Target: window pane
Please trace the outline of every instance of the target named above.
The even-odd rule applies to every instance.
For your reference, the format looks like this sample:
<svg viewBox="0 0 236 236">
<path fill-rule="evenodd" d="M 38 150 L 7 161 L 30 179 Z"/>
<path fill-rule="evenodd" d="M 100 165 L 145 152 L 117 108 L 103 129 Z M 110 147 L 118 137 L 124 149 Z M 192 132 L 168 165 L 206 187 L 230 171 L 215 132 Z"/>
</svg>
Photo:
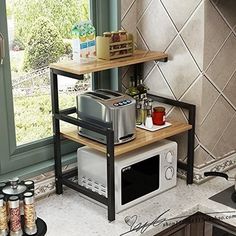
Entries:
<svg viewBox="0 0 236 236">
<path fill-rule="evenodd" d="M 89 20 L 88 8 L 89 0 L 26 0 L 16 0 L 12 1 L 8 0 L 7 5 L 8 30 L 9 40 L 11 70 L 16 131 L 16 137 L 17 145 L 20 145 L 48 137 L 52 135 L 51 100 L 50 94 L 49 63 L 65 60 L 71 60 L 72 56 L 71 38 L 72 38 L 71 30 L 73 25 L 83 20 Z M 91 88 L 91 77 L 89 74 L 84 82 L 65 78 L 59 78 L 60 108 L 66 108 L 75 105 L 75 97 L 78 93 Z"/>
</svg>

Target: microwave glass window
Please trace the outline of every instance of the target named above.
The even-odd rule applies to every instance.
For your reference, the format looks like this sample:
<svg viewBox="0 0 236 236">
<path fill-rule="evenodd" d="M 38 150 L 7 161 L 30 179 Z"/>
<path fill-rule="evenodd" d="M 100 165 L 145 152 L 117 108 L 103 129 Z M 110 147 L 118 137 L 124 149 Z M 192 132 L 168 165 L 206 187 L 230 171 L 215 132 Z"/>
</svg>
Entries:
<svg viewBox="0 0 236 236">
<path fill-rule="evenodd" d="M 159 173 L 160 159 L 159 155 L 152 157 L 121 169 L 121 181 L 122 197 L 121 195 L 122 201 L 122 205 L 123 205 L 136 199 L 154 191 L 158 189 L 159 187 Z"/>
</svg>

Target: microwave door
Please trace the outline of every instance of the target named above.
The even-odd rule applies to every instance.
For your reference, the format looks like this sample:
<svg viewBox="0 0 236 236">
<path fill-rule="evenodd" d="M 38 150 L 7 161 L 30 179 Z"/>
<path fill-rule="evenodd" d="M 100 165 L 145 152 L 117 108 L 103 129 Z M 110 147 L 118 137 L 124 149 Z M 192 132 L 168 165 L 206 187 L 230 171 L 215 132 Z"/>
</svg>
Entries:
<svg viewBox="0 0 236 236">
<path fill-rule="evenodd" d="M 159 181 L 160 157 L 161 156 L 157 155 L 152 157 L 125 167 L 121 169 L 121 204 L 123 205 L 152 192 L 158 189 L 160 184 Z"/>
</svg>

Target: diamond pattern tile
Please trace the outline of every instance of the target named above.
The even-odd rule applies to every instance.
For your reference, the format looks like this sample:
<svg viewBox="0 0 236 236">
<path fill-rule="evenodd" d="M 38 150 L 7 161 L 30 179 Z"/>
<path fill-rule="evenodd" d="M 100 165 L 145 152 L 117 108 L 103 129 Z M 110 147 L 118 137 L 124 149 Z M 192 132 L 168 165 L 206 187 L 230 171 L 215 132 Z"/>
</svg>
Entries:
<svg viewBox="0 0 236 236">
<path fill-rule="evenodd" d="M 206 72 L 207 74 L 214 83 L 221 89 L 223 89 L 230 77 L 233 73 L 236 67 L 236 36 L 232 34 L 229 37 L 223 47 L 217 55 L 216 57 Z"/>
<path fill-rule="evenodd" d="M 198 5 L 201 1 L 202 0 L 190 0 L 186 1 L 174 0 L 162 0 L 162 1 L 164 5 L 171 17 L 178 30 L 180 30 Z"/>
<path fill-rule="evenodd" d="M 234 116 L 222 136 L 216 144 L 212 152 L 218 158 L 223 157 L 221 156 L 226 156 L 228 155 L 236 152 L 236 117 L 234 113 Z"/>
<path fill-rule="evenodd" d="M 235 72 L 231 79 L 225 88 L 223 92 L 226 96 L 232 103 L 236 108 L 236 98 L 235 94 L 236 88 L 236 72 Z"/>
<path fill-rule="evenodd" d="M 183 29 L 181 33 L 181 35 L 183 38 L 192 55 L 200 68 L 201 69 L 203 69 L 203 65 L 204 45 L 204 6 L 203 1 L 201 4 L 194 13 L 190 20 L 188 22 Z"/>
<path fill-rule="evenodd" d="M 234 27 L 236 24 L 236 13 L 235 15 L 236 9 L 236 1 L 234 0 L 212 0 L 213 2 L 229 23 L 231 27 Z"/>
<path fill-rule="evenodd" d="M 136 37 L 137 39 L 136 33 L 137 35 L 136 28 L 137 18 L 137 14 L 136 3 L 133 3 L 131 7 L 126 15 L 123 19 L 121 23 L 122 27 L 123 28 L 128 32 L 132 34 L 133 34 L 135 43 L 136 41 Z"/>
<path fill-rule="evenodd" d="M 169 60 L 167 63 L 153 62 L 145 63 L 143 67 L 143 74 L 144 82 L 150 89 L 150 93 L 168 97 L 195 104 L 197 106 L 195 138 L 195 167 L 201 168 L 214 161 L 214 157 L 219 158 L 232 154 L 236 149 L 236 127 L 235 109 L 236 107 L 236 55 L 236 16 L 235 12 L 236 0 L 126 0 L 122 0 L 122 27 L 135 35 L 135 44 L 139 49 L 161 51 L 166 51 L 169 55 Z M 167 116 L 177 120 L 186 121 L 187 113 L 179 109 L 174 108 L 170 106 L 166 106 Z M 187 154 L 186 150 L 187 133 L 175 137 L 179 145 L 179 149 L 178 158 L 184 160 Z M 129 84 L 129 78 L 132 73 L 132 67 L 128 68 L 122 68 L 123 92 Z M 234 109 L 228 102 L 229 100 L 234 105 Z M 219 93 L 222 92 L 226 99 Z"/>
<path fill-rule="evenodd" d="M 137 19 L 139 20 L 142 15 L 152 0 L 136 0 L 137 8 Z"/>
<path fill-rule="evenodd" d="M 230 121 L 235 112 L 222 96 L 217 100 L 217 101 L 206 118 L 201 126 L 200 134 L 198 136 L 200 140 L 209 151 L 213 151 L 212 150 L 219 139 L 223 133 L 227 125 Z"/>
<path fill-rule="evenodd" d="M 211 60 L 212 60 L 216 53 L 222 45 L 225 40 L 229 34 L 230 33 L 230 29 L 210 1 L 206 1 L 205 4 L 205 27 L 204 50 L 204 70 L 208 66 Z"/>
<path fill-rule="evenodd" d="M 194 166 L 199 168 L 200 167 L 205 166 L 203 165 L 208 164 L 214 161 L 214 158 L 209 154 L 200 146 L 195 150 L 194 162 Z"/>
<path fill-rule="evenodd" d="M 165 10 L 160 2 L 155 0 L 156 1 L 152 1 L 138 23 L 137 26 L 144 39 L 148 46 L 150 50 L 162 51 L 166 51 L 165 50 L 174 38 L 175 37 L 177 32 L 175 30 Z"/>
<path fill-rule="evenodd" d="M 131 5 L 135 0 L 121 0 L 121 18 L 122 20 L 129 9 Z"/>
<path fill-rule="evenodd" d="M 196 78 L 199 74 L 199 72 L 191 56 L 179 37 L 178 36 L 167 51 L 168 54 L 170 58 L 169 62 L 160 64 L 160 68 L 171 87 L 177 99 L 179 99 L 183 94 L 186 90 Z"/>
<path fill-rule="evenodd" d="M 147 87 L 149 88 L 149 92 L 156 95 L 163 96 L 170 98 L 174 98 L 174 97 L 168 85 L 163 77 L 160 72 L 157 66 L 155 66 L 153 70 L 149 73 L 148 77 L 146 78 L 144 82 Z"/>
</svg>

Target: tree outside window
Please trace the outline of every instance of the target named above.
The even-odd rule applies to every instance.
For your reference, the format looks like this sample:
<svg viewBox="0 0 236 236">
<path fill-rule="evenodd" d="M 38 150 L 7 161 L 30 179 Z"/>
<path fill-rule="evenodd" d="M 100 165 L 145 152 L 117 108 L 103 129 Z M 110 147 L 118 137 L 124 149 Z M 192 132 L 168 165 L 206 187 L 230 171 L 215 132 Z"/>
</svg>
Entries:
<svg viewBox="0 0 236 236">
<path fill-rule="evenodd" d="M 72 36 L 71 31 L 73 25 L 81 21 L 89 19 L 89 0 L 84 0 L 16 0 L 12 1 L 7 1 L 8 29 L 12 80 L 14 103 L 15 122 L 16 130 L 16 139 L 18 145 L 38 140 L 52 135 L 51 114 L 50 84 L 49 81 L 49 70 L 48 65 L 54 62 L 71 60 L 71 40 Z M 61 83 L 59 84 L 61 107 L 64 108 L 74 105 L 75 97 L 77 93 L 90 88 L 91 84 L 89 75 L 84 81 L 69 80 L 68 78 L 60 79 Z"/>
</svg>

